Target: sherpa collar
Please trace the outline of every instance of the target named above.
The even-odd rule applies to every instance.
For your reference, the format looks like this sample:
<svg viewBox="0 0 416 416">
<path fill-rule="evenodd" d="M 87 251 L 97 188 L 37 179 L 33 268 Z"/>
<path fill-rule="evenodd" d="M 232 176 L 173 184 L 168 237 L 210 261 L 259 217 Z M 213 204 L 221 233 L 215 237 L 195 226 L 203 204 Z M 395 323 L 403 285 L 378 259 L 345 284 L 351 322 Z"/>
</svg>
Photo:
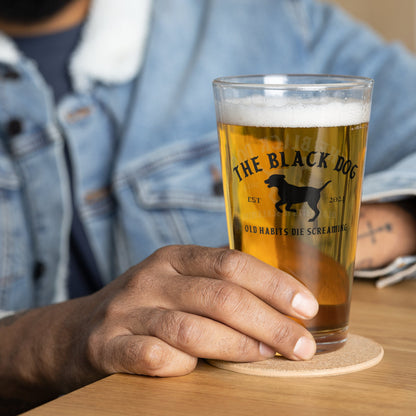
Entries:
<svg viewBox="0 0 416 416">
<path fill-rule="evenodd" d="M 106 83 L 119 83 L 126 82 L 132 79 L 141 67 L 149 27 L 152 4 L 152 0 L 125 0 L 121 1 L 113 0 L 93 0 L 89 14 L 82 34 L 82 38 L 71 59 L 69 68 L 75 90 L 82 91 L 89 89 L 92 82 L 99 81 Z M 19 63 L 21 55 L 13 41 L 7 36 L 0 32 L 0 62 L 12 65 Z"/>
</svg>

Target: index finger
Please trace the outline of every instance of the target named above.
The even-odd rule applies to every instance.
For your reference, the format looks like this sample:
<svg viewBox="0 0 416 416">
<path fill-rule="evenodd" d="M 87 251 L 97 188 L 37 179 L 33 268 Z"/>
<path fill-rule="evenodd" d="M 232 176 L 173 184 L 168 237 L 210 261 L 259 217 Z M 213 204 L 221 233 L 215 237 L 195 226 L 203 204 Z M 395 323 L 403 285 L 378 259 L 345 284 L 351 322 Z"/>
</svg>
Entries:
<svg viewBox="0 0 416 416">
<path fill-rule="evenodd" d="M 228 281 L 243 287 L 276 309 L 285 314 L 303 319 L 309 319 L 316 315 L 319 305 L 312 293 L 300 282 L 286 272 L 275 268 L 243 252 L 222 248 L 210 248 L 192 245 L 186 246 L 171 246 L 157 254 L 164 256 L 170 265 L 181 275 L 194 276 L 203 276 Z"/>
</svg>

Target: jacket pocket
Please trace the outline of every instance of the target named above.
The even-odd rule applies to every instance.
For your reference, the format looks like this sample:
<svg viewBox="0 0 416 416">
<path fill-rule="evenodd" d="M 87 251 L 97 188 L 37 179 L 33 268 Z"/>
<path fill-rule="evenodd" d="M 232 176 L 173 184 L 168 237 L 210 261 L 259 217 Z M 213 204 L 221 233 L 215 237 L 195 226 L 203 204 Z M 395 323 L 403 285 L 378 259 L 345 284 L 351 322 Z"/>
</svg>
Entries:
<svg viewBox="0 0 416 416">
<path fill-rule="evenodd" d="M 130 244 L 136 257 L 143 257 L 137 252 L 149 254 L 158 247 L 169 244 L 195 244 L 209 246 L 221 246 L 227 244 L 227 234 L 225 213 L 221 182 L 219 149 L 216 132 L 197 140 L 178 142 L 147 155 L 137 162 L 134 167 L 125 172 L 120 179 L 118 186 L 121 200 L 121 216 Z"/>
</svg>

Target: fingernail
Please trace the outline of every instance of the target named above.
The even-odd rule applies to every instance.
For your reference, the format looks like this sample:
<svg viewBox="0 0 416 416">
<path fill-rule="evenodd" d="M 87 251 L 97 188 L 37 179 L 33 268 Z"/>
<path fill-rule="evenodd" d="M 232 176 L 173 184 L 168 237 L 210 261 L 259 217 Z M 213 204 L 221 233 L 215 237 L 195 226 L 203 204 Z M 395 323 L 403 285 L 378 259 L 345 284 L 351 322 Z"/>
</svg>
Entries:
<svg viewBox="0 0 416 416">
<path fill-rule="evenodd" d="M 295 311 L 300 315 L 305 318 L 312 318 L 318 312 L 319 306 L 315 298 L 311 296 L 304 293 L 298 292 L 294 297 L 292 301 L 292 306 Z"/>
<path fill-rule="evenodd" d="M 259 350 L 261 355 L 265 357 L 270 358 L 274 357 L 276 352 L 272 348 L 265 344 L 261 342 L 259 344 Z"/>
<path fill-rule="evenodd" d="M 315 342 L 311 339 L 307 337 L 301 337 L 297 342 L 294 349 L 293 353 L 294 353 L 296 357 L 302 360 L 307 360 L 311 359 L 314 355 L 316 351 L 316 346 Z"/>
</svg>

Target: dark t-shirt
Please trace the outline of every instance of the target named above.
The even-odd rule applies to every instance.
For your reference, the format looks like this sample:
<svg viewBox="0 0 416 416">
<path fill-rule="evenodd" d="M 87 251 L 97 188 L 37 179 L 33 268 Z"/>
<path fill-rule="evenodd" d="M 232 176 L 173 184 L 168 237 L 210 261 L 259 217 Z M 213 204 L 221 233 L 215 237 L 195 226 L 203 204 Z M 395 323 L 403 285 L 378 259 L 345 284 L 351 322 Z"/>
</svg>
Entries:
<svg viewBox="0 0 416 416">
<path fill-rule="evenodd" d="M 59 101 L 65 94 L 70 93 L 72 89 L 68 69 L 68 63 L 72 52 L 79 41 L 82 25 L 81 25 L 53 34 L 29 37 L 15 37 L 14 40 L 23 54 L 36 62 L 39 70 L 54 93 L 55 102 Z M 70 253 L 68 286 L 70 298 L 87 295 L 99 289 L 103 286 L 97 266 L 78 213 L 72 197 L 73 215 L 70 238 Z M 71 178 L 71 164 L 68 149 L 66 148 L 66 157 L 67 165 Z"/>
</svg>

